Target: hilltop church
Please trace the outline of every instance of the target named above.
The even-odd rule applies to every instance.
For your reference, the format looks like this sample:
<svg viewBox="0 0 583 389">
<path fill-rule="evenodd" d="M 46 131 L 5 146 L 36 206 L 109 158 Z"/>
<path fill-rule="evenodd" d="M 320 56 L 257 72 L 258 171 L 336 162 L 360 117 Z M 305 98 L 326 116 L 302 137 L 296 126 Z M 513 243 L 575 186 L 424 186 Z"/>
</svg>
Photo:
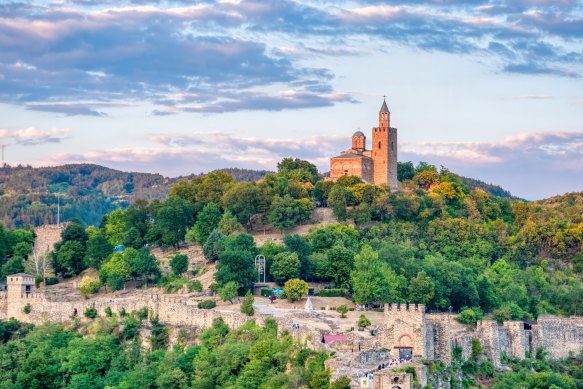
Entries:
<svg viewBox="0 0 583 389">
<path fill-rule="evenodd" d="M 397 178 L 397 129 L 390 127 L 390 113 L 385 99 L 379 112 L 379 126 L 372 129 L 372 143 L 370 151 L 366 149 L 366 136 L 360 131 L 355 132 L 352 136 L 352 148 L 348 150 L 341 152 L 339 156 L 330 159 L 330 180 L 335 181 L 340 177 L 344 175 L 348 176 L 352 175 L 360 177 L 365 182 L 378 185 L 387 185 L 392 189 L 397 189 L 399 185 Z"/>
</svg>

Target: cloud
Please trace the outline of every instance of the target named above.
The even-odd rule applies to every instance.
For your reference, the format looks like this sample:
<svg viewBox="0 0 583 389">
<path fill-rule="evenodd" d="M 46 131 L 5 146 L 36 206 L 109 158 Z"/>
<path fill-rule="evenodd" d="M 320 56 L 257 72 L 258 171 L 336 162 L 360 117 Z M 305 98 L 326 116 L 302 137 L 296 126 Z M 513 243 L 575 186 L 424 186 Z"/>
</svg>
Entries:
<svg viewBox="0 0 583 389">
<path fill-rule="evenodd" d="M 52 128 L 49 130 L 40 130 L 35 127 L 28 127 L 28 128 L 16 130 L 0 129 L 0 142 L 8 142 L 26 146 L 30 146 L 48 143 L 59 143 L 68 136 L 67 135 L 70 131 L 66 128 Z"/>
<path fill-rule="evenodd" d="M 162 116 L 185 112 L 219 113 L 246 110 L 280 111 L 286 109 L 294 109 L 330 106 L 338 102 L 349 102 L 354 103 L 357 101 L 348 93 L 315 93 L 305 90 L 288 90 L 280 92 L 276 95 L 264 93 L 259 91 L 247 91 L 243 92 L 235 91 L 223 94 L 217 94 L 212 97 L 202 98 L 200 94 L 180 94 L 161 102 L 167 106 L 163 109 L 153 111 L 154 115 Z"/>
<path fill-rule="evenodd" d="M 494 70 L 510 73 L 533 74 L 548 77 L 580 77 L 582 60 L 583 18 L 575 0 L 501 0 L 495 3 L 484 0 L 438 0 L 396 1 L 387 6 L 380 1 L 326 2 L 281 0 L 200 2 L 195 5 L 185 0 L 159 1 L 68 0 L 60 3 L 11 3 L 0 5 L 0 102 L 23 105 L 30 109 L 73 115 L 106 116 L 109 107 L 98 103 L 149 102 L 156 105 L 155 114 L 167 114 L 177 110 L 211 113 L 225 112 L 225 96 L 234 92 L 250 99 L 249 103 L 232 101 L 231 110 L 263 109 L 267 110 L 298 109 L 336 104 L 347 100 L 328 98 L 324 95 L 347 93 L 334 90 L 331 83 L 335 76 L 330 69 L 316 69 L 305 66 L 304 59 L 365 54 L 378 50 L 379 45 L 393 44 L 433 51 L 488 57 Z M 197 95 L 196 104 L 175 107 L 186 103 L 175 97 L 180 93 Z M 290 89 L 303 96 L 296 99 L 281 98 L 281 94 Z M 83 101 L 76 105 L 61 104 L 72 101 Z"/>
<path fill-rule="evenodd" d="M 53 154 L 45 158 L 41 164 L 53 164 L 85 162 L 97 163 L 126 170 L 154 171 L 169 175 L 183 175 L 192 173 L 207 172 L 218 168 L 233 167 L 256 169 L 275 169 L 276 165 L 282 158 L 291 156 L 309 160 L 324 168 L 328 165 L 330 157 L 349 146 L 349 136 L 315 136 L 299 139 L 284 139 L 249 137 L 245 138 L 222 132 L 196 132 L 189 134 L 151 134 L 147 137 L 155 146 L 149 147 L 115 148 L 78 153 L 63 153 Z"/>
<path fill-rule="evenodd" d="M 485 180 L 501 185 L 515 194 L 530 199 L 534 199 L 571 191 L 581 191 L 580 184 L 583 180 L 583 132 L 535 132 L 510 135 L 497 142 L 426 142 L 410 144 L 400 147 L 399 160 L 427 161 L 439 165 L 443 165 L 460 174 Z"/>
</svg>

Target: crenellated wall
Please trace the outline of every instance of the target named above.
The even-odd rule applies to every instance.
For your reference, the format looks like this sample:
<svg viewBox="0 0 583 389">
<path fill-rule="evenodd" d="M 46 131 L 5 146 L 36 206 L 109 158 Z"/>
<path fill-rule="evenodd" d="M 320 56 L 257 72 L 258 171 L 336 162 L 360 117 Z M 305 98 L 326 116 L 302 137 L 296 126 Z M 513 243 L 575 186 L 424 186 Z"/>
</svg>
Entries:
<svg viewBox="0 0 583 389">
<path fill-rule="evenodd" d="M 384 314 L 385 320 L 385 327 L 379 331 L 380 343 L 392 352 L 394 357 L 399 357 L 399 349 L 410 349 L 414 357 L 415 356 L 425 357 L 425 332 L 426 328 L 425 321 L 425 308 L 423 305 L 389 304 L 385 304 Z"/>
</svg>

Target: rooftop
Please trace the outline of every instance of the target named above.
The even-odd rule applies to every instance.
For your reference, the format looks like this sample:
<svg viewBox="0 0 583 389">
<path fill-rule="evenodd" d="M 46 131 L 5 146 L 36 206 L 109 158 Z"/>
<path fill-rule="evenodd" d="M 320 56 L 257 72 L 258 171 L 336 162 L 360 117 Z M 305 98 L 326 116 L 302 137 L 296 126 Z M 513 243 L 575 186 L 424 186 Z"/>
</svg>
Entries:
<svg viewBox="0 0 583 389">
<path fill-rule="evenodd" d="M 384 100 L 381 108 L 379 112 L 380 113 L 390 113 L 390 112 L 386 103 L 386 100 Z"/>
<path fill-rule="evenodd" d="M 370 158 L 370 157 L 359 154 L 354 153 L 350 153 L 348 154 L 342 155 L 334 157 L 332 158 L 334 159 L 346 158 L 344 159 L 352 158 Z"/>
</svg>

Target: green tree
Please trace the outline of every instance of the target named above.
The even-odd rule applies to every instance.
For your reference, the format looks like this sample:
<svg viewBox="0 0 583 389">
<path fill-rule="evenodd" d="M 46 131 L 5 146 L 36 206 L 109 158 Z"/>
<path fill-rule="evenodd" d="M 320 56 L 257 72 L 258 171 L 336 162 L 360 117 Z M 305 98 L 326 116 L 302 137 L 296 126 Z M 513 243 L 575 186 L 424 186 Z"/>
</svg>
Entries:
<svg viewBox="0 0 583 389">
<path fill-rule="evenodd" d="M 87 244 L 87 253 L 86 257 L 88 266 L 95 269 L 99 269 L 106 259 L 113 253 L 114 247 L 109 240 L 105 238 L 102 234 L 98 233 L 88 239 Z"/>
<path fill-rule="evenodd" d="M 397 179 L 401 182 L 405 180 L 412 180 L 415 175 L 415 169 L 413 163 L 409 161 L 410 162 L 398 162 L 397 165 Z"/>
<path fill-rule="evenodd" d="M 255 267 L 254 257 L 247 251 L 241 251 L 227 250 L 220 255 L 216 273 L 215 272 L 214 278 L 220 285 L 224 285 L 232 280 L 239 285 L 239 288 L 244 288 L 248 289 L 257 279 L 257 273 Z"/>
<path fill-rule="evenodd" d="M 341 318 L 346 318 L 346 314 L 348 311 L 347 305 L 345 304 L 338 306 L 336 310 L 341 314 Z"/>
<path fill-rule="evenodd" d="M 141 248 L 138 252 L 134 260 L 129 263 L 132 271 L 132 275 L 137 277 L 141 277 L 144 281 L 147 288 L 148 278 L 151 276 L 158 276 L 160 273 L 158 262 L 155 256 L 151 254 L 147 248 Z"/>
<path fill-rule="evenodd" d="M 193 210 L 190 203 L 177 196 L 170 195 L 167 200 L 163 202 L 157 211 L 156 216 L 156 222 L 162 233 L 162 240 L 165 244 L 177 247 L 180 242 L 184 240 L 187 228 L 192 225 L 193 215 Z"/>
<path fill-rule="evenodd" d="M 83 244 L 79 241 L 67 241 L 62 245 L 60 246 L 56 255 L 56 261 L 52 264 L 57 272 L 64 276 L 72 276 L 80 274 L 82 270 L 86 269 L 85 258 L 86 250 Z"/>
<path fill-rule="evenodd" d="M 195 226 L 195 231 L 196 239 L 199 243 L 204 244 L 214 229 L 218 229 L 217 228 L 221 220 L 221 213 L 219 208 L 215 203 L 207 204 L 199 214 Z"/>
<path fill-rule="evenodd" d="M 179 276 L 183 273 L 188 270 L 188 265 L 189 265 L 187 256 L 183 254 L 177 254 L 173 256 L 174 257 L 170 260 L 169 264 L 172 269 L 174 274 L 178 276 Z"/>
<path fill-rule="evenodd" d="M 292 301 L 299 300 L 308 293 L 308 285 L 305 281 L 295 278 L 297 279 L 291 279 L 286 282 L 283 288 L 284 292 L 288 299 Z"/>
<path fill-rule="evenodd" d="M 272 263 L 270 267 L 270 273 L 279 285 L 281 285 L 290 279 L 294 278 L 298 278 L 300 274 L 300 262 L 297 253 L 283 252 L 276 255 L 275 256 Z"/>
<path fill-rule="evenodd" d="M 249 316 L 253 316 L 254 314 L 254 309 L 253 307 L 254 299 L 250 291 L 247 291 L 247 292 L 241 303 L 240 309 L 242 313 L 243 313 Z"/>
<path fill-rule="evenodd" d="M 237 296 L 239 285 L 238 283 L 234 281 L 229 281 L 231 282 L 227 282 L 224 286 L 218 288 L 218 293 L 222 301 L 228 301 L 232 303 L 232 299 Z"/>
<path fill-rule="evenodd" d="M 353 253 L 342 245 L 341 243 L 337 243 L 327 252 L 328 266 L 328 274 L 336 287 L 343 287 L 347 285 L 350 278 L 350 273 L 353 267 L 354 257 Z"/>
<path fill-rule="evenodd" d="M 249 223 L 251 216 L 258 213 L 258 209 L 261 199 L 261 193 L 255 182 L 251 182 L 249 183 L 239 183 L 233 186 L 226 191 L 221 200 L 221 203 L 226 211 L 228 211 L 234 215 L 239 223 L 246 226 Z"/>
<path fill-rule="evenodd" d="M 122 239 L 123 235 L 126 230 L 126 221 L 124 211 L 120 209 L 118 209 L 106 215 L 105 235 L 112 245 L 118 245 L 122 244 Z"/>
<path fill-rule="evenodd" d="M 354 270 L 351 273 L 350 283 L 353 290 L 353 298 L 356 303 L 361 304 L 367 304 L 373 302 L 385 302 L 395 301 L 397 280 L 396 274 L 384 263 L 379 260 L 378 255 L 370 246 L 364 246 L 360 254 L 355 256 Z"/>
<path fill-rule="evenodd" d="M 334 214 L 339 221 L 345 221 L 347 217 L 346 204 L 346 191 L 344 187 L 339 184 L 335 184 L 329 193 L 327 202 L 328 206 L 332 208 Z"/>
<path fill-rule="evenodd" d="M 229 235 L 237 231 L 242 230 L 242 226 L 232 214 L 229 210 L 226 210 L 223 215 L 219 223 L 217 228 L 221 233 L 225 235 Z"/>
<path fill-rule="evenodd" d="M 411 279 L 409 287 L 410 291 L 409 296 L 409 302 L 422 304 L 427 305 L 428 302 L 432 300 L 435 294 L 434 290 L 435 286 L 431 279 L 426 275 L 425 271 L 422 271 L 417 274 L 417 276 Z"/>
<path fill-rule="evenodd" d="M 225 239 L 223 234 L 218 230 L 213 230 L 210 235 L 203 247 L 203 254 L 207 260 L 207 261 L 211 262 L 215 262 L 219 259 L 219 255 L 224 251 L 224 241 Z"/>
<path fill-rule="evenodd" d="M 2 279 L 5 280 L 7 276 L 13 274 L 20 273 L 24 271 L 24 264 L 22 258 L 18 257 L 13 257 L 3 264 L 1 270 L 2 275 Z"/>
<path fill-rule="evenodd" d="M 295 200 L 289 195 L 282 196 L 284 197 L 276 196 L 272 200 L 267 218 L 268 222 L 280 231 L 285 231 L 295 226 L 298 220 L 298 206 Z"/>
</svg>

